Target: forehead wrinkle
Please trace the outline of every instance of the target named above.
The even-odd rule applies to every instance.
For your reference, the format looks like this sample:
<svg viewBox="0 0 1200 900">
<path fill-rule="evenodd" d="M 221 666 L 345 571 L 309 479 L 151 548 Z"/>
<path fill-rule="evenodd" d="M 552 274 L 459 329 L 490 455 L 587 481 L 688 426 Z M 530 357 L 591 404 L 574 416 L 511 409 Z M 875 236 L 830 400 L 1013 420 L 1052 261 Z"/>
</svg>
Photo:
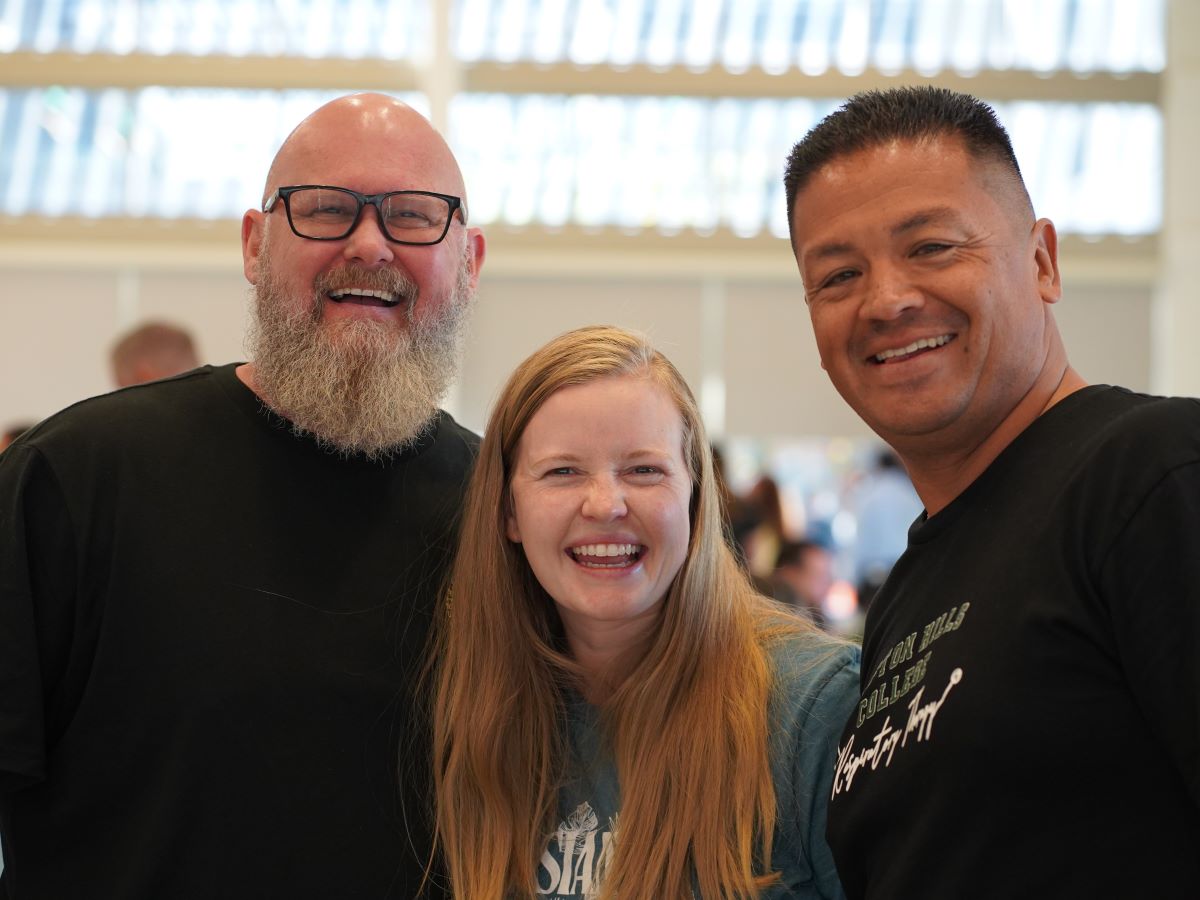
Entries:
<svg viewBox="0 0 1200 900">
<path fill-rule="evenodd" d="M 958 210 L 949 206 L 939 206 L 916 212 L 892 226 L 891 231 L 892 236 L 901 236 L 909 232 L 930 224 L 942 224 L 963 225 L 962 216 Z"/>
</svg>

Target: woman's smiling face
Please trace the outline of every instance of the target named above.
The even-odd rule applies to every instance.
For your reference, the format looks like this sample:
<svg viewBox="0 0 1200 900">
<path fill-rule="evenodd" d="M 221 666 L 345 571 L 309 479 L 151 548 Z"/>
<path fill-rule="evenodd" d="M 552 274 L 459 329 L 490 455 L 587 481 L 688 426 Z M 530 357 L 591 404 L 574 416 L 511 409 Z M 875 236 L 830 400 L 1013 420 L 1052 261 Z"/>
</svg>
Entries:
<svg viewBox="0 0 1200 900">
<path fill-rule="evenodd" d="M 609 376 L 558 390 L 534 413 L 518 443 L 510 484 L 509 539 L 520 543 L 537 580 L 556 603 L 570 643 L 580 640 L 630 646 L 644 638 L 654 628 L 661 603 L 686 558 L 690 536 L 691 475 L 683 455 L 684 424 L 671 396 L 656 380 L 640 374 Z"/>
</svg>

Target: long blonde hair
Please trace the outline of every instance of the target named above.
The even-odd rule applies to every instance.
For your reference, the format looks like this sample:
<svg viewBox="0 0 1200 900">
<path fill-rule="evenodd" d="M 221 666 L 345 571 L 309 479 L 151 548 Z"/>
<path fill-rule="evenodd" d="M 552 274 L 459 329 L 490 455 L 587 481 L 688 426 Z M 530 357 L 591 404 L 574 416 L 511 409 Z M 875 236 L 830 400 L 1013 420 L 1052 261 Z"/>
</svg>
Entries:
<svg viewBox="0 0 1200 900">
<path fill-rule="evenodd" d="M 684 454 L 693 483 L 689 551 L 663 605 L 660 627 L 642 658 L 601 707 L 602 720 L 617 770 L 621 794 L 620 831 L 600 895 L 621 900 L 669 900 L 691 896 L 692 877 L 704 897 L 753 898 L 775 878 L 768 870 L 776 808 L 768 751 L 768 694 L 772 675 L 765 646 L 773 636 L 815 630 L 800 617 L 791 617 L 754 591 L 725 541 L 712 456 L 694 397 L 677 369 L 642 338 L 625 330 L 597 326 L 572 331 L 550 342 L 517 367 L 495 405 L 467 495 L 458 552 L 451 572 L 448 604 L 435 637 L 434 761 L 439 845 L 456 900 L 489 900 L 535 896 L 536 864 L 553 830 L 559 788 L 566 764 L 564 687 L 577 686 L 580 672 L 568 654 L 555 606 L 533 575 L 521 548 L 505 538 L 510 476 L 519 440 L 533 415 L 551 394 L 564 387 L 614 375 L 642 375 L 665 387 L 684 420 Z"/>
</svg>

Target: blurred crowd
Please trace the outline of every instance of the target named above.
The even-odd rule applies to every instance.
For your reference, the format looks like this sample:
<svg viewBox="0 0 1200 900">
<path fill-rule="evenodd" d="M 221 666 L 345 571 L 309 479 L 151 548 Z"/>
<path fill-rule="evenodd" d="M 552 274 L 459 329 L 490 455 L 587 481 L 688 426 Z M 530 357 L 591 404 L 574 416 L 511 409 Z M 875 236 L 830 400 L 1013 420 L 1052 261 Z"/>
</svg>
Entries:
<svg viewBox="0 0 1200 900">
<path fill-rule="evenodd" d="M 862 465 L 852 466 L 835 487 L 836 510 L 821 518 L 802 510 L 790 512 L 777 474 L 763 470 L 743 492 L 732 489 L 719 447 L 715 453 L 722 471 L 730 536 L 758 590 L 778 601 L 803 610 L 821 627 L 851 637 L 860 637 L 867 607 L 906 546 L 908 529 L 923 508 L 901 464 L 888 448 L 879 446 Z M 832 526 L 836 517 L 841 527 Z"/>
</svg>

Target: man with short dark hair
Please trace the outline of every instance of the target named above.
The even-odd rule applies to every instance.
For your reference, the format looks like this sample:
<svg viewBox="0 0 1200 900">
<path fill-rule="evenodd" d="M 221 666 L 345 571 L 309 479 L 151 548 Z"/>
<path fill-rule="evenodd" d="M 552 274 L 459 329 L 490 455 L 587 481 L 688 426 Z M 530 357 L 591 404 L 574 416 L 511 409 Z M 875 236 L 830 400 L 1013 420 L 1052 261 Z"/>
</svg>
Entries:
<svg viewBox="0 0 1200 900">
<path fill-rule="evenodd" d="M 1006 134 L 987 106 L 968 96 L 931 87 L 859 94 L 817 126 L 793 151 L 785 174 L 793 243 L 823 367 L 844 399 L 899 454 L 926 509 L 909 533 L 909 545 L 869 610 L 864 641 L 863 696 L 838 748 L 828 834 L 849 897 L 881 899 L 1189 897 L 1200 883 L 1200 591 L 1200 401 L 1146 396 L 1085 381 L 1070 365 L 1050 308 L 1062 296 L 1054 225 L 1035 217 Z"/>
<path fill-rule="evenodd" d="M 477 438 L 436 407 L 456 371 L 460 340 L 484 255 L 483 235 L 468 224 L 463 176 L 447 145 L 423 117 L 390 96 L 363 94 L 334 100 L 303 121 L 282 145 L 268 175 L 262 207 L 246 212 L 241 226 L 245 274 L 255 287 L 250 362 L 200 370 L 79 403 L 33 428 L 0 458 L 0 826 L 5 864 L 0 894 L 10 899 L 413 898 L 421 891 L 430 850 L 428 761 L 418 685 L 426 638 Z"/>
<path fill-rule="evenodd" d="M 197 368 L 199 361 L 191 334 L 182 327 L 166 322 L 153 321 L 144 323 L 122 335 L 114 344 L 110 353 L 110 362 L 114 381 L 119 388 L 161 379 Z"/>
</svg>

